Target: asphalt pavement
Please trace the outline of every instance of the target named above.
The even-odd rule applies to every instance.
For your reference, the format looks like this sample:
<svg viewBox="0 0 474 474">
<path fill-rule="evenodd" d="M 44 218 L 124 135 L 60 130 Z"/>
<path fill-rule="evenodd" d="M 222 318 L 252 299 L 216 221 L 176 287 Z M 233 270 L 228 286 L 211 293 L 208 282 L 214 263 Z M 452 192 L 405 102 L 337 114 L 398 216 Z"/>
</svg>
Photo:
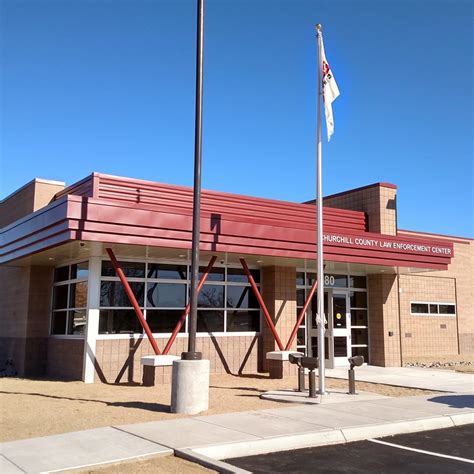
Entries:
<svg viewBox="0 0 474 474">
<path fill-rule="evenodd" d="M 474 470 L 474 452 L 473 448 L 474 424 L 451 428 L 399 435 L 365 441 L 321 447 L 279 452 L 264 455 L 243 457 L 225 460 L 226 463 L 253 473 L 309 473 L 320 472 L 343 473 L 411 473 L 467 473 L 472 474 Z"/>
</svg>

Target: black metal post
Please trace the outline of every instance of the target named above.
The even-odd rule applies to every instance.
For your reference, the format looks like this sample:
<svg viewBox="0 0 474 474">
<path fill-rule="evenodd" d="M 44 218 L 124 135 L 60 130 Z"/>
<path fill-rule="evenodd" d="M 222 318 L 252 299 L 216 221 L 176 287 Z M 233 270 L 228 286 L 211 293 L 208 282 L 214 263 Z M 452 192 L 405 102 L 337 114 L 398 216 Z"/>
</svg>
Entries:
<svg viewBox="0 0 474 474">
<path fill-rule="evenodd" d="M 315 398 L 317 397 L 316 390 L 316 375 L 314 370 L 311 370 L 309 373 L 309 397 L 311 398 Z"/>
<path fill-rule="evenodd" d="M 200 352 L 196 352 L 197 310 L 197 289 L 199 273 L 199 252 L 200 230 L 200 209 L 201 187 L 202 140 L 202 107 L 203 85 L 203 37 L 204 15 L 204 0 L 198 0 L 197 5 L 197 39 L 196 62 L 196 95 L 195 118 L 195 143 L 194 176 L 193 213 L 192 244 L 191 282 L 188 351 L 182 353 L 182 359 L 187 360 L 199 360 L 202 356 Z"/>
</svg>

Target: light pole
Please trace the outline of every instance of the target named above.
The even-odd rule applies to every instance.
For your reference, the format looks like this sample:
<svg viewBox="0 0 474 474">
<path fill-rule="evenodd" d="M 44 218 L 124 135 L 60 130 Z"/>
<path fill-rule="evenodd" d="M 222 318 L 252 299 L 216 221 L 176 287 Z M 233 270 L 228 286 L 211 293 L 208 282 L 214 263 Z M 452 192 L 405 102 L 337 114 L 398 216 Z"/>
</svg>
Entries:
<svg viewBox="0 0 474 474">
<path fill-rule="evenodd" d="M 191 281 L 190 303 L 188 351 L 182 353 L 182 360 L 199 360 L 202 356 L 201 352 L 196 352 L 197 312 L 198 295 L 197 288 L 199 277 L 199 252 L 200 230 L 200 210 L 201 188 L 202 143 L 202 106 L 203 84 L 203 42 L 204 12 L 204 0 L 198 0 L 197 13 L 197 39 L 196 62 L 196 94 L 195 117 L 195 138 L 194 161 L 193 215 L 192 240 Z"/>
<path fill-rule="evenodd" d="M 190 303 L 188 350 L 182 353 L 181 359 L 173 362 L 172 376 L 171 411 L 175 413 L 197 414 L 208 409 L 209 405 L 209 381 L 210 365 L 209 360 L 203 360 L 201 353 L 196 351 L 196 345 L 198 293 L 197 289 L 199 273 L 200 210 L 201 184 L 202 140 L 202 104 L 203 82 L 203 44 L 204 0 L 197 0 L 197 38 L 196 61 L 196 91 L 195 124 L 194 180 L 193 203 L 192 246 Z"/>
</svg>

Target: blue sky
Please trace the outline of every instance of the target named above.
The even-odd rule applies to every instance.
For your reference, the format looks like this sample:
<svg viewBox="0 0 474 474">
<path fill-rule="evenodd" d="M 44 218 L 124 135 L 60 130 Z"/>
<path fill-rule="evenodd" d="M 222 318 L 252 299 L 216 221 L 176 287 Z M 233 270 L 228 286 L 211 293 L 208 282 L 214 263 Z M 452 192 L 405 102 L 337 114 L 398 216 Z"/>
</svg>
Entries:
<svg viewBox="0 0 474 474">
<path fill-rule="evenodd" d="M 203 188 L 300 202 L 313 198 L 315 191 L 316 57 L 315 23 L 323 23 L 326 53 L 342 94 L 333 105 L 336 130 L 330 144 L 323 145 L 325 195 L 380 181 L 398 184 L 399 228 L 473 237 L 473 9 L 471 1 L 295 0 L 206 0 L 203 156 Z M 0 197 L 4 197 L 36 176 L 71 183 L 94 171 L 192 186 L 194 133 L 195 57 L 195 0 L 54 0 L 0 0 Z"/>
</svg>

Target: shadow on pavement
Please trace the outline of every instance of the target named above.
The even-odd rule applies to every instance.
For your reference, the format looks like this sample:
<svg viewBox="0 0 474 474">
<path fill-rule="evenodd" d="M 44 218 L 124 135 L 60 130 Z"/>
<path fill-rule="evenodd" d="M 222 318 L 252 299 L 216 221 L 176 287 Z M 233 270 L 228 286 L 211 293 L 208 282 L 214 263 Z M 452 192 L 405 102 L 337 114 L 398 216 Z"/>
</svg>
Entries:
<svg viewBox="0 0 474 474">
<path fill-rule="evenodd" d="M 99 403 L 109 406 L 116 407 L 133 408 L 151 411 L 160 412 L 164 412 L 169 413 L 170 409 L 169 405 L 158 403 L 143 402 L 139 401 L 116 402 L 112 402 L 100 400 L 77 398 L 67 397 L 63 396 L 47 395 L 39 393 L 29 392 L 8 392 L 0 391 L 0 394 L 21 395 L 27 395 L 53 399 L 64 400 L 88 402 Z"/>
<path fill-rule="evenodd" d="M 442 403 L 448 405 L 453 408 L 474 408 L 474 395 L 445 395 L 441 396 L 437 396 L 427 400 L 429 401 L 437 403 Z"/>
</svg>

